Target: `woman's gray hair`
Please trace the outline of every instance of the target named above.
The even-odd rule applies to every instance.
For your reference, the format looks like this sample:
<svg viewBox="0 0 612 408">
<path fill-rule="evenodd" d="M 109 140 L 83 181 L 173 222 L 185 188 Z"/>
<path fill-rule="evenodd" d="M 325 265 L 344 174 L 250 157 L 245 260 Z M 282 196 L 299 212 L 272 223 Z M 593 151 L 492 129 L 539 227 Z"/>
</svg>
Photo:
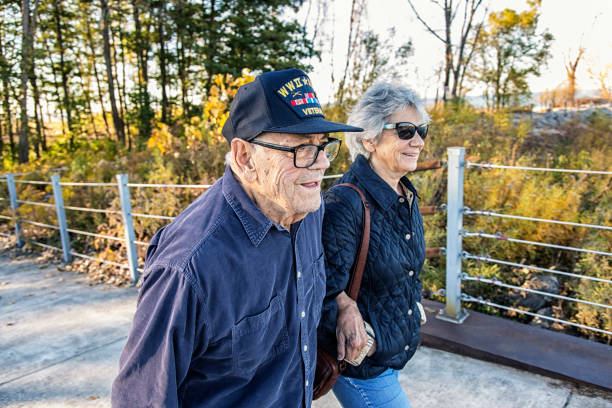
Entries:
<svg viewBox="0 0 612 408">
<path fill-rule="evenodd" d="M 362 139 L 379 139 L 384 126 L 393 114 L 406 108 L 414 108 L 420 116 L 420 123 L 428 123 L 430 118 L 423 104 L 414 91 L 404 86 L 382 82 L 374 85 L 365 92 L 359 101 L 353 108 L 349 116 L 347 123 L 351 125 L 363 128 L 363 132 L 346 132 L 344 138 L 353 162 L 360 153 L 369 159 L 369 152 L 363 147 Z"/>
</svg>

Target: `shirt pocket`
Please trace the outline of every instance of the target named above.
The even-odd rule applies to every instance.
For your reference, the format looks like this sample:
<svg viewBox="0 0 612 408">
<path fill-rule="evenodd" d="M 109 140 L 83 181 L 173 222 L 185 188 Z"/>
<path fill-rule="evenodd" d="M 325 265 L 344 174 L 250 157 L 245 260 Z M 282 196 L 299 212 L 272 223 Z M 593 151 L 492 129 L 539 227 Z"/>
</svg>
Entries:
<svg viewBox="0 0 612 408">
<path fill-rule="evenodd" d="M 284 307 L 279 296 L 275 296 L 265 310 L 255 315 L 244 318 L 232 327 L 232 347 L 233 367 L 244 375 L 255 371 L 262 364 L 288 350 L 289 346 L 288 332 L 286 327 Z"/>
<path fill-rule="evenodd" d="M 306 295 L 307 301 L 309 306 L 309 310 L 312 310 L 317 320 L 319 319 L 326 288 L 326 277 L 324 263 L 324 254 L 322 253 L 310 266 L 307 271 L 307 277 L 311 280 L 308 283 Z"/>
</svg>

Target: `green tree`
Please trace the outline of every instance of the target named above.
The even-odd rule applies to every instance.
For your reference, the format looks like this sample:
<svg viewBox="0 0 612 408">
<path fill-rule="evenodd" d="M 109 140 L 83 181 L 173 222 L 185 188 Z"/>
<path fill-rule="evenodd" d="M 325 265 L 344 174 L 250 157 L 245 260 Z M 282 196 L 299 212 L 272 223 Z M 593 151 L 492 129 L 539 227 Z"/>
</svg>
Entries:
<svg viewBox="0 0 612 408">
<path fill-rule="evenodd" d="M 508 8 L 496 13 L 490 13 L 487 26 L 477 43 L 477 54 L 475 64 L 470 75 L 472 80 L 485 86 L 484 96 L 489 107 L 499 108 L 519 104 L 531 95 L 527 81 L 530 76 L 540 76 L 542 67 L 550 56 L 549 50 L 553 37 L 547 30 L 538 34 L 537 27 L 539 18 L 541 0 L 529 0 L 530 9 L 520 13 Z"/>
</svg>

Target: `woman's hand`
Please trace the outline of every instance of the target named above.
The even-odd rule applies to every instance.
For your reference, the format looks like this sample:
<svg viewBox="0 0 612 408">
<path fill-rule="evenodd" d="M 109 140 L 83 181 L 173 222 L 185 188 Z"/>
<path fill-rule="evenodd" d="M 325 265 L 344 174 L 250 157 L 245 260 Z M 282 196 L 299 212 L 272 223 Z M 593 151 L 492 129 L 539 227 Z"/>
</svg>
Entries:
<svg viewBox="0 0 612 408">
<path fill-rule="evenodd" d="M 338 360 L 354 360 L 359 356 L 361 351 L 367 344 L 367 336 L 362 318 L 358 308 L 356 302 L 349 297 L 345 292 L 341 292 L 336 298 L 338 305 L 337 326 L 336 328 Z"/>
</svg>

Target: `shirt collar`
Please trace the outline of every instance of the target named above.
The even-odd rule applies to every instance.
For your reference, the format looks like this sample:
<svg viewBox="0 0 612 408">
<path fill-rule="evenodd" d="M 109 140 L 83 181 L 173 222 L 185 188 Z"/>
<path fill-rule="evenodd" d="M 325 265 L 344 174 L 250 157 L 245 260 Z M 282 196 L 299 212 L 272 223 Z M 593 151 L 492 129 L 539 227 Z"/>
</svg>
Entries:
<svg viewBox="0 0 612 408">
<path fill-rule="evenodd" d="M 236 179 L 229 166 L 226 166 L 225 172 L 223 176 L 222 187 L 223 194 L 226 200 L 235 213 L 252 243 L 256 247 L 259 245 L 271 227 L 275 224 L 267 217 L 262 212 L 253 202 Z"/>
<path fill-rule="evenodd" d="M 356 177 L 381 208 L 386 209 L 390 208 L 393 203 L 397 200 L 398 193 L 386 183 L 371 167 L 368 161 L 364 156 L 360 154 L 357 157 L 351 168 L 355 173 Z M 401 181 L 416 196 L 420 198 L 415 188 L 406 176 L 402 176 Z"/>
</svg>

